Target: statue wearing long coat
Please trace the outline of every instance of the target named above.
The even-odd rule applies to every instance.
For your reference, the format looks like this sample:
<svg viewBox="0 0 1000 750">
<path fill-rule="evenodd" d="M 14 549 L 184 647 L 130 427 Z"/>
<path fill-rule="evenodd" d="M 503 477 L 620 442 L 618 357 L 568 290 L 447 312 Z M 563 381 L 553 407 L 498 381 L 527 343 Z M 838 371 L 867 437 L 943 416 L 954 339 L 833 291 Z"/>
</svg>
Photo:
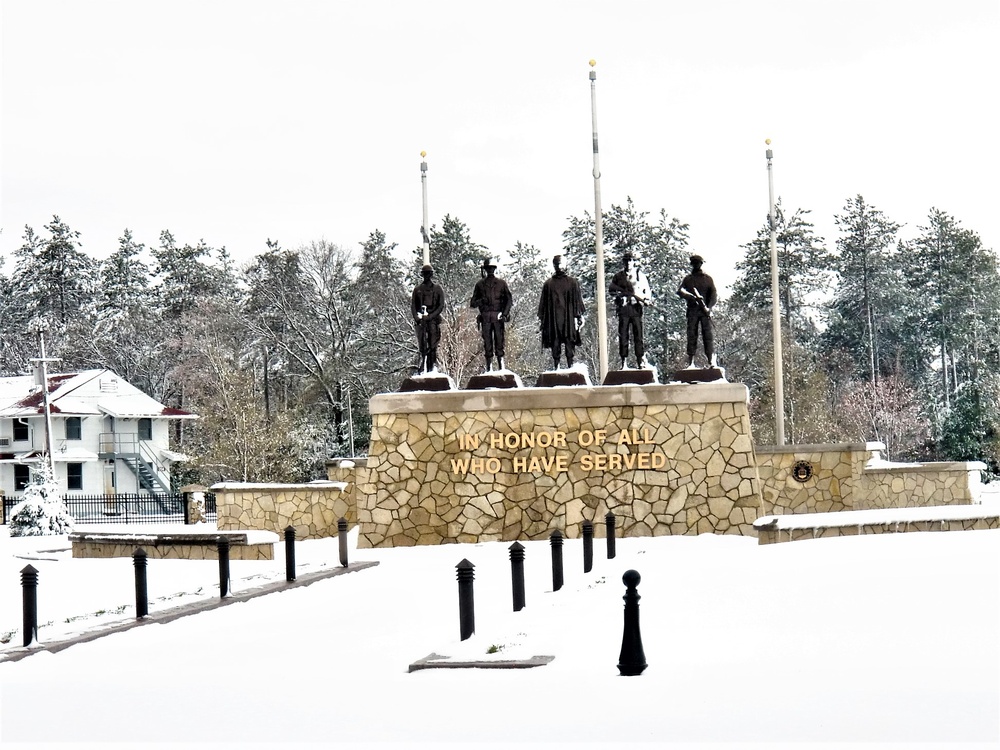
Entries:
<svg viewBox="0 0 1000 750">
<path fill-rule="evenodd" d="M 544 282 L 538 309 L 541 334 L 541 344 L 543 348 L 553 348 L 565 343 L 574 346 L 581 344 L 581 337 L 576 321 L 583 316 L 585 310 L 582 295 L 578 281 L 568 275 L 561 269 L 557 269 L 554 275 Z"/>
</svg>

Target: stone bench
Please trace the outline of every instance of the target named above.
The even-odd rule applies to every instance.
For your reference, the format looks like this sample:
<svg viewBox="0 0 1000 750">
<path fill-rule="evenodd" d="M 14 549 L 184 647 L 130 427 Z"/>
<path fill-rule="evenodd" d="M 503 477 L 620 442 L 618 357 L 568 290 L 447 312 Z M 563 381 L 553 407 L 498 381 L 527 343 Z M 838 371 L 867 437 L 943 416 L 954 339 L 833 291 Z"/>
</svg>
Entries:
<svg viewBox="0 0 1000 750">
<path fill-rule="evenodd" d="M 771 515 L 759 518 L 753 525 L 757 532 L 759 545 L 808 539 L 890 533 L 1000 529 L 1000 507 L 979 505 L 962 505 L 907 508 L 859 510 L 827 513 Z"/>
<path fill-rule="evenodd" d="M 200 532 L 174 532 L 148 533 L 97 531 L 73 532 L 67 537 L 72 546 L 72 558 L 85 558 L 131 557 L 137 548 L 142 548 L 150 559 L 173 559 L 196 560 L 218 559 L 217 543 L 220 537 L 228 538 L 230 545 L 230 560 L 274 560 L 274 544 L 279 537 L 271 532 L 206 531 Z"/>
</svg>

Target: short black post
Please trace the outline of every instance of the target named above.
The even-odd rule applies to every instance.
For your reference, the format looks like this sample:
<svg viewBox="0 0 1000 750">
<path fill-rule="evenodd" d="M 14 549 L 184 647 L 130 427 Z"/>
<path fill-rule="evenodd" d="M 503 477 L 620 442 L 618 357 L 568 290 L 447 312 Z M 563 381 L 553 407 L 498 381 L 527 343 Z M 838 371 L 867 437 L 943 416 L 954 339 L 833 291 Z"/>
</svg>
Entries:
<svg viewBox="0 0 1000 750">
<path fill-rule="evenodd" d="M 624 573 L 622 580 L 627 589 L 623 599 L 625 603 L 623 636 L 618 668 L 622 676 L 639 676 L 647 666 L 642 644 L 639 621 L 639 602 L 640 596 L 637 592 L 637 587 L 641 579 L 640 574 L 636 571 L 630 569 Z"/>
<path fill-rule="evenodd" d="M 474 595 L 473 589 L 474 573 L 474 566 L 468 559 L 464 559 L 456 566 L 458 583 L 460 624 L 461 640 L 466 640 L 475 632 Z"/>
<path fill-rule="evenodd" d="M 340 564 L 345 567 L 349 565 L 348 558 L 348 541 L 347 539 L 348 525 L 346 518 L 342 517 L 337 521 L 339 542 L 339 556 Z"/>
<path fill-rule="evenodd" d="M 220 598 L 225 598 L 229 591 L 230 569 L 230 542 L 227 536 L 221 535 L 217 540 L 218 559 L 219 563 Z"/>
<path fill-rule="evenodd" d="M 559 591 L 564 584 L 562 551 L 563 539 L 561 532 L 555 529 L 550 536 L 550 540 L 552 563 L 552 571 L 553 591 Z"/>
<path fill-rule="evenodd" d="M 525 607 L 524 559 L 525 557 L 525 547 L 516 541 L 509 548 L 512 581 L 513 611 L 519 611 Z"/>
<path fill-rule="evenodd" d="M 23 646 L 28 647 L 37 636 L 37 594 L 38 570 L 29 564 L 21 570 L 21 580 L 23 600 Z"/>
<path fill-rule="evenodd" d="M 296 580 L 295 563 L 295 530 L 290 524 L 284 531 L 286 571 L 286 581 L 290 582 Z"/>
<path fill-rule="evenodd" d="M 147 553 L 141 548 L 136 548 L 132 555 L 135 574 L 136 618 L 140 619 L 148 615 L 148 602 L 146 569 L 147 565 Z"/>
<path fill-rule="evenodd" d="M 607 559 L 612 559 L 616 557 L 615 540 L 615 515 L 610 511 L 605 515 L 607 543 Z"/>
<path fill-rule="evenodd" d="M 584 520 L 582 524 L 583 550 L 583 559 L 584 573 L 590 572 L 593 567 L 593 536 L 594 530 L 593 523 L 588 520 Z"/>
</svg>

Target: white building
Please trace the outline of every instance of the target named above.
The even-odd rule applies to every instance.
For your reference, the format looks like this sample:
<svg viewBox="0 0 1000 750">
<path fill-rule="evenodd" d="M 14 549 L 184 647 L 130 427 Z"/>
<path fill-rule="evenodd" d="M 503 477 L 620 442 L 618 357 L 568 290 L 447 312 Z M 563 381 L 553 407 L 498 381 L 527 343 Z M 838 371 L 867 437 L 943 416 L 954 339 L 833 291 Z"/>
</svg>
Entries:
<svg viewBox="0 0 1000 750">
<path fill-rule="evenodd" d="M 102 494 L 169 491 L 171 466 L 187 457 L 169 450 L 170 425 L 176 420 L 195 419 L 196 415 L 164 406 L 108 370 L 95 369 L 77 373 L 49 375 L 47 384 L 56 480 L 65 494 L 92 495 Z M 46 431 L 43 391 L 34 376 L 0 378 L 0 488 L 7 497 L 20 495 L 30 478 L 32 470 L 45 461 Z"/>
</svg>

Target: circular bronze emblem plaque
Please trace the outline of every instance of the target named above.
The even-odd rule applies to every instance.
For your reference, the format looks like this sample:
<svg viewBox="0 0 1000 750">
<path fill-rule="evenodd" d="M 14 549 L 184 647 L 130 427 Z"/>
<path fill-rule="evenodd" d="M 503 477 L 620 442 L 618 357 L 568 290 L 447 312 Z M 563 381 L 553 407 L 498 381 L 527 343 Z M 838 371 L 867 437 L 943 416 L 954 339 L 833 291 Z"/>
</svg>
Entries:
<svg viewBox="0 0 1000 750">
<path fill-rule="evenodd" d="M 813 468 L 810 462 L 806 461 L 799 461 L 794 466 L 792 470 L 792 475 L 795 480 L 803 483 L 810 479 L 813 473 Z"/>
</svg>

